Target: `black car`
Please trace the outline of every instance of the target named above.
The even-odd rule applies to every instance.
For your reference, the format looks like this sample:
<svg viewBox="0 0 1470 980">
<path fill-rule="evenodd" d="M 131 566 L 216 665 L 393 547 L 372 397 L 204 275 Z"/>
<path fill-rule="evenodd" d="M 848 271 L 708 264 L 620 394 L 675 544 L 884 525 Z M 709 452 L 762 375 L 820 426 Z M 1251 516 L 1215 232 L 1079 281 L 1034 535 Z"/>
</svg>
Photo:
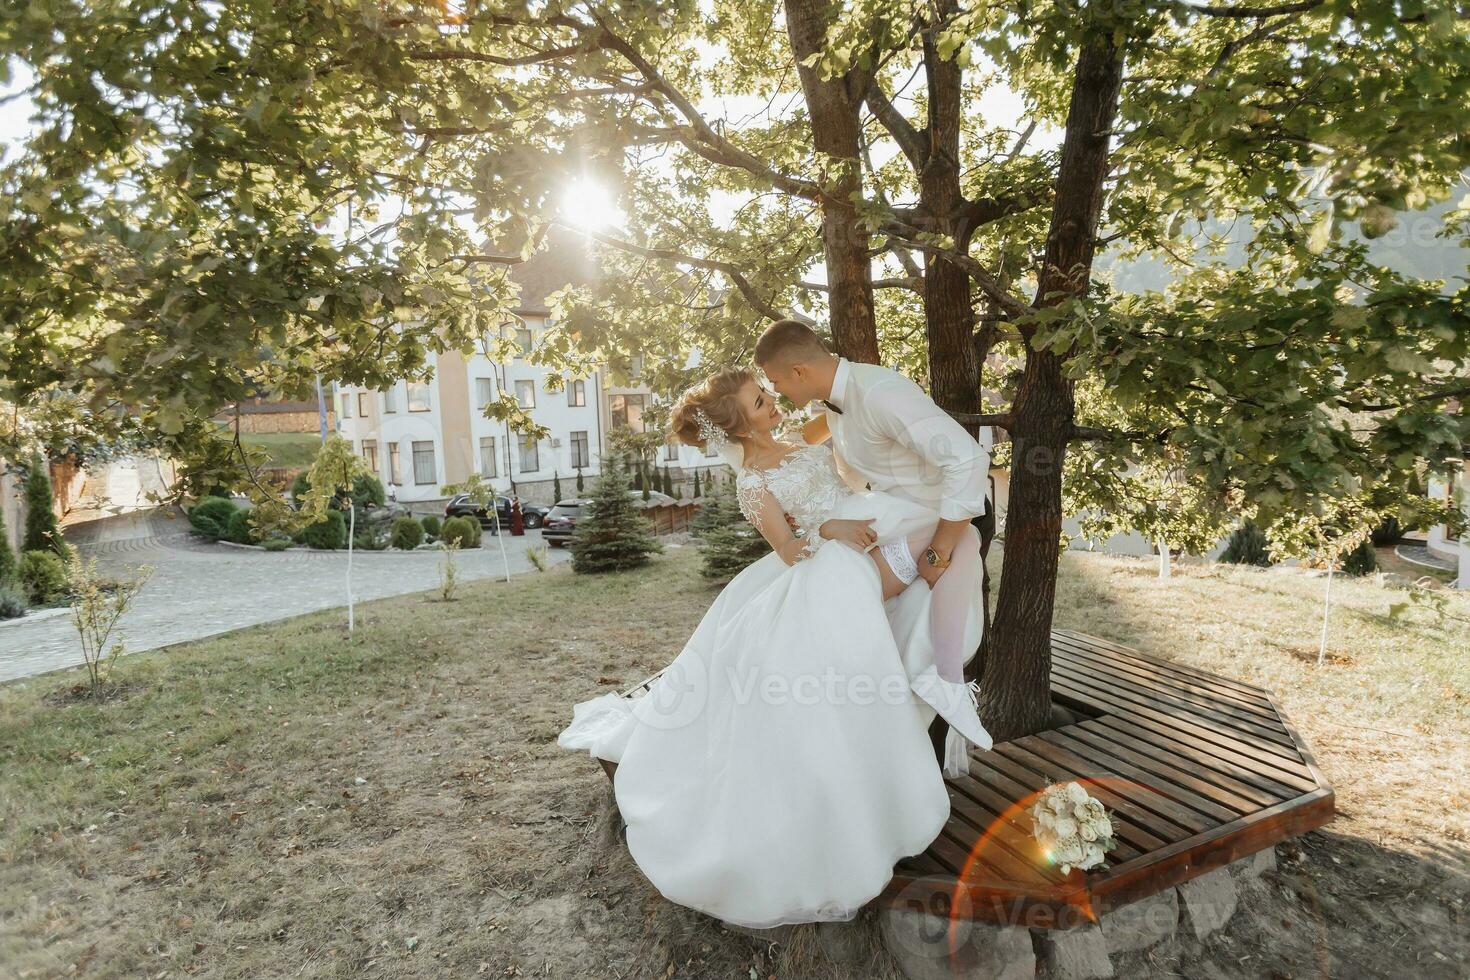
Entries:
<svg viewBox="0 0 1470 980">
<path fill-rule="evenodd" d="M 446 503 L 444 513 L 446 518 L 460 516 L 474 516 L 484 528 L 492 525 L 487 509 L 472 501 L 467 494 L 461 494 L 452 498 Z M 521 503 L 524 528 L 531 529 L 540 528 L 549 509 L 540 505 Z M 511 525 L 511 503 L 508 498 L 497 496 L 495 500 L 499 527 L 508 529 Z"/>
<path fill-rule="evenodd" d="M 550 546 L 558 546 L 567 544 L 573 535 L 577 520 L 592 501 L 588 498 L 572 498 L 557 502 L 545 516 L 542 532 L 543 541 Z M 634 499 L 635 507 L 657 506 L 676 502 L 672 497 L 657 491 L 650 491 L 650 497 L 646 502 L 642 498 L 642 491 L 634 490 L 629 493 Z"/>
</svg>

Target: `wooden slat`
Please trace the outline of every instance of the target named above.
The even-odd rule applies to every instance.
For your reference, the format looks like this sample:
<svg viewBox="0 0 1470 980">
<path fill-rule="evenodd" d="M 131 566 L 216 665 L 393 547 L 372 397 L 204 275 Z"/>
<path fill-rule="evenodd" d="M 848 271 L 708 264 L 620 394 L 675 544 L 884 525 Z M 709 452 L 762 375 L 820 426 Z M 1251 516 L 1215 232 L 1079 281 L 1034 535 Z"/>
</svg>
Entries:
<svg viewBox="0 0 1470 980">
<path fill-rule="evenodd" d="M 1118 809 L 1115 825 L 1118 837 L 1128 842 L 1142 852 L 1149 852 L 1185 835 L 1185 831 L 1179 830 L 1173 835 L 1157 835 L 1129 818 L 1118 806 L 1119 799 L 1105 788 L 1098 788 L 1093 794 L 1108 807 Z M 978 771 L 978 778 L 989 781 L 991 772 L 1000 771 L 1017 780 L 1033 787 L 1033 791 L 1039 791 L 1060 780 L 1065 781 L 1073 776 L 1059 776 L 1026 765 L 999 752 L 991 751 L 984 754 L 985 768 Z M 976 767 L 972 764 L 972 774 L 976 772 Z"/>
<path fill-rule="evenodd" d="M 1249 751 L 1242 752 L 1238 746 L 1208 731 L 1200 732 L 1196 725 L 1186 729 L 1173 724 L 1124 710 L 1096 719 L 1098 724 L 1163 744 L 1182 746 L 1231 763 L 1255 773 L 1272 784 L 1291 788 L 1283 797 L 1309 792 L 1317 786 L 1304 764 L 1293 771 L 1286 771 L 1274 757 L 1263 756 Z"/>
<path fill-rule="evenodd" d="M 1152 705 L 1112 693 L 1103 689 L 1067 678 L 1053 676 L 1053 687 L 1107 708 L 1107 713 L 1123 717 L 1137 716 L 1150 719 L 1184 732 L 1209 739 L 1237 753 L 1252 757 L 1303 777 L 1309 776 L 1306 767 L 1298 754 L 1282 746 L 1252 738 L 1234 729 L 1224 732 L 1218 727 L 1210 727 L 1201 723 L 1207 721 L 1163 706 Z"/>
<path fill-rule="evenodd" d="M 1289 735 L 1278 726 L 1268 725 L 1224 711 L 1198 705 L 1164 691 L 1139 684 L 1115 675 L 1102 675 L 1079 669 L 1067 661 L 1053 660 L 1052 679 L 1064 678 L 1078 684 L 1104 689 L 1118 697 L 1143 705 L 1185 714 L 1222 727 L 1232 735 L 1278 753 L 1295 755 L 1294 745 Z"/>
<path fill-rule="evenodd" d="M 978 766 L 972 764 L 970 775 L 960 777 L 949 781 L 950 787 L 977 801 L 987 812 L 1001 815 L 995 818 L 1013 831 L 1005 839 L 1015 849 L 1033 861 L 1043 861 L 1044 857 L 1034 837 L 1032 820 L 1028 808 L 1017 807 L 1017 801 L 1033 795 L 1024 791 L 1016 797 L 1000 793 L 986 783 L 975 778 Z M 1120 842 L 1120 847 L 1133 855 L 1139 852 L 1124 842 Z M 1016 839 L 1022 842 L 1018 845 L 1012 842 Z"/>
<path fill-rule="evenodd" d="M 1032 752 L 1092 779 L 1113 777 L 1109 785 L 1118 795 L 1128 798 L 1155 814 L 1154 820 L 1164 819 L 1197 833 L 1218 825 L 1220 821 L 1203 815 L 1147 787 L 1117 774 L 1113 767 L 1079 754 L 1053 740 L 1054 732 L 1044 732 L 1036 736 L 1025 746 Z"/>
<path fill-rule="evenodd" d="M 997 745 L 994 751 L 1038 770 L 1051 777 L 1054 782 L 1082 781 L 1088 790 L 1127 824 L 1170 842 L 1186 838 L 1202 829 L 1197 818 L 1186 823 L 1177 823 L 1164 818 L 1135 799 L 1135 794 L 1125 792 L 1125 787 L 1113 782 L 1101 784 L 1092 780 L 1089 765 L 1074 766 L 1071 760 L 1061 761 L 1054 757 L 1064 754 L 1060 752 L 1039 755 L 1030 747 L 1044 743 L 1032 742 L 1024 745 L 1019 741 Z"/>
<path fill-rule="evenodd" d="M 1149 760 L 1148 765 L 1164 765 L 1181 769 L 1187 767 L 1200 775 L 1201 779 L 1251 803 L 1253 809 L 1270 806 L 1300 793 L 1279 783 L 1267 790 L 1248 778 L 1236 778 L 1235 771 L 1252 776 L 1247 770 L 1238 770 L 1230 763 L 1185 750 L 1178 742 L 1161 747 L 1105 726 L 1097 719 L 1068 728 L 1069 733 L 1081 738 L 1100 738 L 1131 754 L 1123 756 L 1133 761 Z"/>
<path fill-rule="evenodd" d="M 1003 839 L 999 832 L 987 840 L 988 846 L 977 851 L 975 846 L 988 829 L 993 829 L 993 814 L 989 814 L 953 787 L 949 786 L 952 817 L 944 832 L 962 844 L 973 857 L 998 871 L 1001 878 L 1022 885 L 1054 885 L 1060 883 L 1062 876 L 1055 870 L 1024 853 L 1024 840 L 1009 829 Z"/>
<path fill-rule="evenodd" d="M 1214 795 L 1219 792 L 1207 783 L 1180 771 L 1166 772 L 1165 767 L 1140 765 L 1126 757 L 1127 752 L 1101 739 L 1084 739 L 1070 729 L 1045 733 L 1047 739 L 1072 751 L 1080 757 L 1095 759 L 1100 766 L 1115 774 L 1133 779 L 1140 785 L 1176 801 L 1215 822 L 1226 822 L 1258 808 L 1250 801 L 1237 799 L 1235 804 L 1222 802 Z"/>
<path fill-rule="evenodd" d="M 1232 678 L 1224 677 L 1184 664 L 1159 658 L 1092 635 L 1069 630 L 1053 630 L 1053 638 L 1060 636 L 1116 655 L 1120 658 L 1146 663 L 1204 680 L 1208 682 L 1231 688 L 1243 694 L 1269 698 L 1269 692 L 1258 686 Z"/>
<path fill-rule="evenodd" d="M 1129 662 L 1092 648 L 1071 645 L 1069 641 L 1060 641 L 1053 645 L 1053 656 L 1068 659 L 1079 669 L 1091 668 L 1107 674 L 1134 679 L 1146 684 L 1158 686 L 1204 706 L 1216 706 L 1237 710 L 1258 721 L 1275 725 L 1276 715 L 1265 699 L 1250 699 L 1222 688 L 1211 687 L 1200 681 L 1173 675 L 1152 665 Z"/>
</svg>

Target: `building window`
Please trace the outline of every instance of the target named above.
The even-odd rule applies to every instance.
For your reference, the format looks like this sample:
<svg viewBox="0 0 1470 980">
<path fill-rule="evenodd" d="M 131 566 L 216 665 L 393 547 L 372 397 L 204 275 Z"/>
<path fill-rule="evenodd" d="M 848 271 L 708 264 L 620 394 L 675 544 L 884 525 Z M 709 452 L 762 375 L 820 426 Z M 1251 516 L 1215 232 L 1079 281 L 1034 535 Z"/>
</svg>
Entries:
<svg viewBox="0 0 1470 980">
<path fill-rule="evenodd" d="M 340 415 L 342 419 L 348 419 L 352 418 L 352 402 L 350 393 L 343 393 L 340 397 Z"/>
<path fill-rule="evenodd" d="M 481 437 L 479 441 L 480 473 L 481 477 L 492 478 L 497 477 L 496 441 L 494 437 Z"/>
<path fill-rule="evenodd" d="M 383 412 L 386 414 L 392 414 L 397 412 L 396 386 L 391 386 L 382 391 L 382 398 Z"/>
<path fill-rule="evenodd" d="M 516 339 L 519 350 L 518 357 L 524 357 L 529 355 L 532 351 L 532 331 L 528 328 L 520 328 L 516 330 Z"/>
<path fill-rule="evenodd" d="M 574 431 L 570 433 L 571 466 L 575 469 L 590 466 L 589 442 L 587 431 Z"/>
<path fill-rule="evenodd" d="M 703 454 L 706 457 L 712 457 L 716 456 L 716 449 L 711 445 L 707 445 Z"/>
<path fill-rule="evenodd" d="M 362 391 L 357 394 L 357 409 L 359 417 L 368 418 L 370 414 L 370 405 L 371 393 L 367 391 Z"/>
<path fill-rule="evenodd" d="M 611 419 L 614 427 L 622 426 L 637 432 L 644 431 L 643 415 L 645 396 L 640 394 L 626 395 L 612 395 L 611 402 Z"/>
<path fill-rule="evenodd" d="M 636 380 L 641 379 L 644 369 L 644 356 L 640 354 L 632 356 L 631 371 L 631 379 Z"/>
<path fill-rule="evenodd" d="M 525 434 L 518 434 L 517 438 L 518 442 L 520 461 L 520 471 L 524 473 L 537 471 L 539 467 L 539 451 L 538 442 L 533 438 Z"/>
<path fill-rule="evenodd" d="M 413 412 L 427 412 L 431 410 L 429 384 L 425 382 L 409 382 L 407 386 L 407 395 L 408 411 Z"/>
<path fill-rule="evenodd" d="M 568 400 L 567 403 L 569 407 L 586 407 L 586 396 L 585 381 L 581 380 L 573 380 L 568 382 L 567 387 Z"/>
<path fill-rule="evenodd" d="M 415 484 L 431 484 L 435 482 L 436 469 L 435 465 L 434 446 L 433 441 L 412 441 L 412 452 Z"/>
<path fill-rule="evenodd" d="M 375 476 L 379 473 L 378 466 L 378 448 L 376 440 L 364 440 L 362 444 L 362 455 L 370 472 Z"/>
<path fill-rule="evenodd" d="M 517 403 L 522 408 L 533 408 L 535 404 L 535 380 L 517 380 L 515 384 Z"/>
<path fill-rule="evenodd" d="M 665 461 L 677 461 L 679 458 L 679 444 L 671 442 L 665 445 L 664 455 Z"/>
<path fill-rule="evenodd" d="M 403 483 L 400 462 L 400 446 L 395 442 L 388 444 L 389 482 L 399 486 Z"/>
<path fill-rule="evenodd" d="M 476 400 L 476 408 L 482 412 L 494 399 L 494 389 L 493 378 L 476 378 L 475 382 Z"/>
</svg>

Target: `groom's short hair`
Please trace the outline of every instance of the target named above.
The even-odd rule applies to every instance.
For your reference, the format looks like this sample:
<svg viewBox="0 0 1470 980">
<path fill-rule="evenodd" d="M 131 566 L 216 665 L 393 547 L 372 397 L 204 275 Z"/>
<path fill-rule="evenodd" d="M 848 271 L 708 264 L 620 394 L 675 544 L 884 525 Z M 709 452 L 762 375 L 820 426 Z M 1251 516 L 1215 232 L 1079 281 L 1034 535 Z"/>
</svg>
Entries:
<svg viewBox="0 0 1470 980">
<path fill-rule="evenodd" d="M 830 355 L 830 351 L 817 334 L 804 322 L 794 319 L 781 319 L 770 325 L 757 340 L 754 351 L 755 364 L 761 366 L 771 365 L 783 367 Z"/>
</svg>

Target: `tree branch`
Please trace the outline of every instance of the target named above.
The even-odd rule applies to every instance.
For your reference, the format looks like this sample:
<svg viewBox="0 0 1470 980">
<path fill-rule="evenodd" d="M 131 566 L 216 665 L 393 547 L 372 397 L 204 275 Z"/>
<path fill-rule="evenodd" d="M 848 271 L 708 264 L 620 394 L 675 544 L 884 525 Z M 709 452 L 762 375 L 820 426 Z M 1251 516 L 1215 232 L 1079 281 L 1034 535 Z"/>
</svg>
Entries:
<svg viewBox="0 0 1470 980">
<path fill-rule="evenodd" d="M 750 304 L 762 315 L 773 321 L 783 319 L 784 315 L 759 294 L 742 271 L 732 263 L 693 256 L 670 249 L 645 247 L 595 231 L 581 231 L 601 244 L 633 254 L 667 262 L 678 263 L 722 273 L 732 282 Z M 578 230 L 574 226 L 556 220 L 561 226 Z"/>
<path fill-rule="evenodd" d="M 874 116 L 888 131 L 900 148 L 916 173 L 922 173 L 928 158 L 928 149 L 923 134 L 907 120 L 888 98 L 874 77 L 866 88 L 865 101 Z"/>
</svg>

